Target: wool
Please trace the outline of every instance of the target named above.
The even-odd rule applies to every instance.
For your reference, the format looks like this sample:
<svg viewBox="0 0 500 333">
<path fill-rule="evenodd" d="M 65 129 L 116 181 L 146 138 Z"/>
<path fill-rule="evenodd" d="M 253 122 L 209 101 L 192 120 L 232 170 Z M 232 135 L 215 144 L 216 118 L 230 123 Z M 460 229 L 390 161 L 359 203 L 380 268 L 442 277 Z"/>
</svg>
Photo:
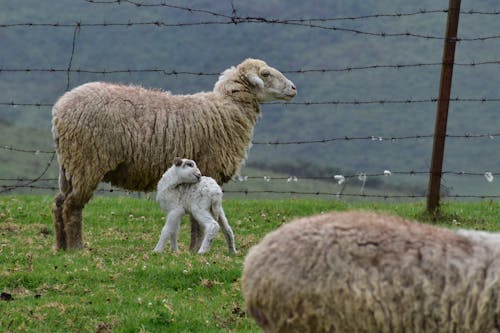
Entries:
<svg viewBox="0 0 500 333">
<path fill-rule="evenodd" d="M 259 244 L 251 249 L 245 260 L 242 282 L 243 293 L 248 311 L 266 332 L 465 332 L 500 332 L 500 235 L 470 231 L 455 231 L 405 220 L 401 218 L 384 214 L 364 212 L 340 212 L 298 219 L 267 235 Z"/>
<path fill-rule="evenodd" d="M 258 59 L 247 59 L 239 65 L 226 70 L 220 77 L 212 92 L 202 92 L 190 95 L 176 95 L 168 92 L 135 86 L 96 82 L 84 84 L 64 94 L 55 104 L 52 111 L 52 130 L 60 167 L 59 184 L 60 190 L 55 199 L 53 211 L 56 234 L 56 249 L 79 249 L 83 247 L 82 211 L 100 182 L 107 182 L 124 189 L 135 191 L 152 191 L 174 157 L 182 156 L 196 161 L 203 174 L 213 178 L 220 184 L 229 181 L 237 172 L 246 159 L 253 135 L 253 129 L 260 114 L 259 102 L 276 99 L 290 100 L 296 93 L 296 87 L 282 74 Z"/>
<path fill-rule="evenodd" d="M 158 243 L 153 251 L 162 253 L 167 239 L 170 239 L 170 246 L 172 251 L 178 251 L 177 239 L 182 216 L 189 213 L 196 222 L 202 227 L 204 235 L 200 246 L 197 250 L 199 254 L 207 253 L 215 236 L 220 228 L 224 236 L 230 253 L 236 253 L 233 231 L 229 225 L 222 206 L 223 193 L 221 188 L 212 177 L 202 176 L 194 160 L 176 158 L 174 163 L 163 175 L 158 184 L 156 200 L 167 214 L 166 222 L 163 228 Z"/>
</svg>

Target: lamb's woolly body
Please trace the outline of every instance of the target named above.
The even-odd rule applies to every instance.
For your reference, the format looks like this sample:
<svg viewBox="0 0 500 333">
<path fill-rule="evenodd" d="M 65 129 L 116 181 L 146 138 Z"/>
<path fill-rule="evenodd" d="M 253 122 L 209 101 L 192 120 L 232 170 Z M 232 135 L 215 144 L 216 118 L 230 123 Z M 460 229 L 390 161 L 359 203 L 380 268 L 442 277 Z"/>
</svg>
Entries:
<svg viewBox="0 0 500 333">
<path fill-rule="evenodd" d="M 366 212 L 344 212 L 327 214 L 296 220 L 267 235 L 261 243 L 251 249 L 245 261 L 243 276 L 243 292 L 248 310 L 257 320 L 266 332 L 465 332 L 469 333 L 500 332 L 500 235 L 468 231 L 457 232 L 427 225 L 409 222 L 398 217 Z"/>
<path fill-rule="evenodd" d="M 217 206 L 222 203 L 223 191 L 213 178 L 202 176 L 199 182 L 191 184 L 187 184 L 171 185 L 171 179 L 169 179 L 169 175 L 165 174 L 160 181 L 158 185 L 158 190 L 156 199 L 160 206 L 165 211 L 170 211 L 175 208 L 181 207 L 188 212 L 195 210 L 202 209 L 209 211 L 213 214 L 218 212 L 213 209 L 213 206 Z"/>
<path fill-rule="evenodd" d="M 178 165 L 174 164 L 164 174 L 158 184 L 156 199 L 160 206 L 167 214 L 166 222 L 154 251 L 159 252 L 163 251 L 167 239 L 170 238 L 172 250 L 178 251 L 177 241 L 178 233 L 182 216 L 187 212 L 199 223 L 203 230 L 205 235 L 197 253 L 206 253 L 210 248 L 211 242 L 216 235 L 220 226 L 227 243 L 228 249 L 232 254 L 236 252 L 234 241 L 234 234 L 227 221 L 222 206 L 222 201 L 223 193 L 221 188 L 213 178 L 202 176 L 194 161 L 187 159 L 178 160 Z M 186 170 L 182 170 L 186 163 L 190 163 L 190 167 Z M 198 181 L 193 183 L 195 173 Z M 190 183 L 185 183 L 186 179 Z M 180 174 L 184 171 L 184 175 Z"/>
<path fill-rule="evenodd" d="M 225 71 L 220 77 L 212 92 L 206 92 L 189 95 L 175 95 L 165 92 L 138 87 L 96 82 L 85 84 L 65 93 L 53 106 L 52 130 L 60 167 L 60 191 L 54 201 L 54 223 L 56 231 L 57 248 L 82 248 L 82 210 L 101 180 L 128 190 L 143 191 L 153 191 L 159 179 L 175 156 L 182 156 L 196 160 L 203 174 L 211 177 L 220 183 L 226 182 L 234 176 L 244 161 L 252 139 L 254 126 L 260 114 L 259 102 L 276 99 L 291 99 L 296 93 L 295 86 L 279 72 L 260 60 L 248 59 L 242 63 Z"/>
</svg>

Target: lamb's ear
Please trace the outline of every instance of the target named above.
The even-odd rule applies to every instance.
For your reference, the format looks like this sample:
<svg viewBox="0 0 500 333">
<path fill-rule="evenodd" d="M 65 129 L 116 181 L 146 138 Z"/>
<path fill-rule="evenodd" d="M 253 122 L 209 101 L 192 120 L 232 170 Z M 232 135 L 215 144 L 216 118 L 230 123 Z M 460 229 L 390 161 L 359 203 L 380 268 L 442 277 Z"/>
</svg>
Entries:
<svg viewBox="0 0 500 333">
<path fill-rule="evenodd" d="M 178 167 L 182 165 L 182 159 L 178 157 L 175 157 L 173 161 L 173 164 Z"/>
<path fill-rule="evenodd" d="M 257 75 L 254 73 L 250 73 L 248 76 L 248 81 L 249 79 L 250 83 L 259 88 L 264 88 L 264 83 L 262 79 Z"/>
</svg>

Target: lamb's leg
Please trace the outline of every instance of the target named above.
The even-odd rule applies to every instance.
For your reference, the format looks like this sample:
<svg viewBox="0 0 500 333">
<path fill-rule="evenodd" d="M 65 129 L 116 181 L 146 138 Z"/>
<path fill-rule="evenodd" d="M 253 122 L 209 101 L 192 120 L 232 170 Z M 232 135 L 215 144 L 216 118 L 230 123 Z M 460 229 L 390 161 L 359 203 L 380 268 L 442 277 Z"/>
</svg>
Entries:
<svg viewBox="0 0 500 333">
<path fill-rule="evenodd" d="M 189 249 L 193 252 L 197 252 L 200 248 L 203 238 L 203 232 L 199 223 L 192 215 L 190 215 L 191 229 L 190 245 Z"/>
<path fill-rule="evenodd" d="M 161 232 L 159 240 L 156 246 L 153 251 L 156 252 L 162 252 L 165 246 L 167 238 L 170 238 L 170 245 L 172 251 L 178 251 L 177 239 L 180 226 L 181 218 L 185 213 L 183 209 L 182 208 L 171 210 L 168 214 L 166 218 L 166 222 Z"/>
<path fill-rule="evenodd" d="M 208 211 L 197 211 L 192 213 L 193 217 L 198 221 L 204 230 L 204 235 L 202 243 L 197 253 L 202 254 L 208 252 L 210 248 L 211 244 L 217 233 L 219 229 L 219 226 L 212 216 Z"/>
<path fill-rule="evenodd" d="M 222 207 L 220 207 L 220 209 L 218 221 L 227 244 L 229 252 L 232 254 L 236 254 L 237 252 L 235 246 L 234 235 L 232 230 L 228 222 Z"/>
</svg>

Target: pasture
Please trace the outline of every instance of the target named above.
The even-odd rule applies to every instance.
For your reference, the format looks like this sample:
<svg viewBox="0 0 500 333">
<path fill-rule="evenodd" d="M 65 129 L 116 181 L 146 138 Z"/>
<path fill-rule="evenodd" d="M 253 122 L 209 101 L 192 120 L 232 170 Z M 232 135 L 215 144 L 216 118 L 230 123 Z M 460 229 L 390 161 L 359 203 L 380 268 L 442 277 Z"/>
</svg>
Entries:
<svg viewBox="0 0 500 333">
<path fill-rule="evenodd" d="M 495 231 L 500 230 L 499 203 L 492 201 L 469 203 L 445 203 L 439 215 L 431 216 L 424 212 L 426 203 L 349 203 L 332 200 L 289 199 L 283 200 L 224 200 L 224 208 L 236 237 L 237 255 L 229 256 L 220 232 L 207 255 L 196 255 L 188 252 L 189 221 L 184 218 L 180 238 L 180 252 L 174 255 L 169 251 L 159 254 L 152 253 L 164 221 L 164 214 L 153 200 L 124 197 L 95 197 L 84 210 L 85 250 L 78 252 L 55 252 L 51 212 L 52 196 L 39 195 L 13 196 L 0 196 L 0 290 L 2 297 L 0 304 L 0 332 L 259 332 L 258 326 L 247 316 L 240 290 L 240 276 L 246 252 L 267 233 L 293 218 L 334 210 L 360 209 L 385 211 L 405 217 L 452 228 L 466 228 Z"/>
</svg>

